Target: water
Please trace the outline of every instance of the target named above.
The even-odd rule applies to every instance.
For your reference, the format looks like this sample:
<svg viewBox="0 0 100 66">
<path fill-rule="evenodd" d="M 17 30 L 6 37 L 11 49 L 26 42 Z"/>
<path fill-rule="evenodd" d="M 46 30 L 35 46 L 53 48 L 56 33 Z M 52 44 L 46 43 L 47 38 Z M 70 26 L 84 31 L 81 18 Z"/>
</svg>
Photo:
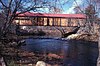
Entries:
<svg viewBox="0 0 100 66">
<path fill-rule="evenodd" d="M 97 43 L 93 42 L 79 41 L 72 40 L 68 41 L 61 40 L 51 39 L 26 39 L 26 46 L 21 47 L 25 50 L 26 50 L 39 53 L 51 53 L 59 55 L 62 55 L 64 57 L 62 61 L 63 62 L 63 66 L 96 66 L 96 62 L 98 55 L 98 50 Z"/>
</svg>

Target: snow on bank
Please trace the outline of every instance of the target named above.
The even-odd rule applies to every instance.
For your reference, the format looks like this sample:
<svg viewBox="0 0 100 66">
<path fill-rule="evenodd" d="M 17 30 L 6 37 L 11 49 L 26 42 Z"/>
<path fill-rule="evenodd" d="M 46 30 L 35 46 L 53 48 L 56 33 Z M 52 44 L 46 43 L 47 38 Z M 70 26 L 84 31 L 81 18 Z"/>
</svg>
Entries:
<svg viewBox="0 0 100 66">
<path fill-rule="evenodd" d="M 71 35 L 70 35 L 66 38 L 69 39 L 75 39 L 83 34 L 73 34 Z"/>
</svg>

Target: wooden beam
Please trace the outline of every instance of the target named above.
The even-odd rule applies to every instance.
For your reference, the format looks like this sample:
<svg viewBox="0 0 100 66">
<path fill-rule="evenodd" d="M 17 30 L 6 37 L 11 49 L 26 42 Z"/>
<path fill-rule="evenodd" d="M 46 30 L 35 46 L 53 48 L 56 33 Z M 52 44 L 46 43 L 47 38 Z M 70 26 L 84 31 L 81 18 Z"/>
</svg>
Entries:
<svg viewBox="0 0 100 66">
<path fill-rule="evenodd" d="M 61 17 L 60 20 L 60 26 L 62 26 L 61 23 Z"/>
</svg>

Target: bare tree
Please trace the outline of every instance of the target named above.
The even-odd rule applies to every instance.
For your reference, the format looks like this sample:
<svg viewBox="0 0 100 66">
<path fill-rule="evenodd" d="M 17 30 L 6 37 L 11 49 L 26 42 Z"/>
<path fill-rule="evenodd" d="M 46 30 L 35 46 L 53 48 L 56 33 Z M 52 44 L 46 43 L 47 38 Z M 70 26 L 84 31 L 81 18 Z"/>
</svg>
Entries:
<svg viewBox="0 0 100 66">
<path fill-rule="evenodd" d="M 94 27 L 97 27 L 93 25 L 96 23 L 99 24 L 99 21 L 97 19 L 99 18 L 100 14 L 100 6 L 99 8 L 100 4 L 100 0 L 85 0 L 85 4 L 84 2 L 85 6 L 81 8 L 82 7 L 78 8 L 84 15 L 85 13 L 87 17 L 87 21 L 85 22 L 87 22 L 86 27 L 87 25 L 88 32 L 94 34 L 95 30 L 94 32 Z M 98 46 L 99 50 L 99 55 L 97 61 L 97 66 L 100 66 L 100 34 L 99 36 L 98 34 L 99 38 L 98 44 L 99 42 Z M 100 27 L 99 29 L 99 35 L 100 33 Z M 74 0 L 76 3 L 77 4 L 76 0 Z M 83 9 L 82 10 L 82 8 L 83 8 Z"/>
<path fill-rule="evenodd" d="M 75 14 L 81 14 L 83 12 L 80 10 L 80 6 L 77 6 L 74 8 Z"/>
<path fill-rule="evenodd" d="M 4 51 L 5 50 L 1 50 L 2 44 L 4 48 L 7 46 L 8 46 L 9 43 L 5 43 L 7 45 L 3 45 L 4 43 L 4 40 L 2 43 L 2 40 L 8 33 L 10 27 L 14 20 L 18 15 L 26 12 L 33 11 L 34 12 L 38 10 L 36 9 L 43 8 L 45 7 L 43 6 L 49 6 L 45 4 L 47 4 L 47 2 L 43 0 L 0 0 L 0 51 Z M 3 56 L 2 53 L 3 52 L 0 52 L 0 56 Z M 6 39 L 10 39 L 8 38 L 6 37 Z"/>
<path fill-rule="evenodd" d="M 57 6 L 54 6 L 49 9 L 50 13 L 52 13 L 57 14 L 62 12 L 62 10 L 61 9 L 56 7 Z"/>
<path fill-rule="evenodd" d="M 3 16 L 4 20 L 3 19 L 4 23 L 3 25 L 2 23 L 3 26 L 1 30 L 2 34 L 1 32 L 1 36 L 2 36 L 6 35 L 8 29 L 11 25 L 14 19 L 20 14 L 31 11 L 37 11 L 38 8 L 43 8 L 44 5 L 45 7 L 46 2 L 42 0 L 0 0 L 0 2 L 1 8 L 0 6 L 1 10 L 1 14 L 3 14 L 4 18 Z"/>
<path fill-rule="evenodd" d="M 96 24 L 98 16 L 100 13 L 100 9 L 99 4 L 100 4 L 99 0 L 85 0 L 82 7 L 82 4 L 80 7 L 78 4 L 76 0 L 74 0 L 77 6 L 76 5 L 75 12 L 77 12 L 83 14 L 85 14 L 87 17 L 86 21 L 87 19 L 86 24 L 86 29 L 88 33 L 93 34 L 95 33 L 94 28 L 95 27 L 94 24 L 95 22 Z"/>
</svg>

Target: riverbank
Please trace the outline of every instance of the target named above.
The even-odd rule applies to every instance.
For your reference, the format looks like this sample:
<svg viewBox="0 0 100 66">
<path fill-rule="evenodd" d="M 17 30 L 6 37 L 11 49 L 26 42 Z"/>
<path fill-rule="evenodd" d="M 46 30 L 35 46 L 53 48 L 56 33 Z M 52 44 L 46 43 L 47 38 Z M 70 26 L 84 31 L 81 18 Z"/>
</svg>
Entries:
<svg viewBox="0 0 100 66">
<path fill-rule="evenodd" d="M 64 38 L 58 37 L 45 36 L 16 36 L 18 37 L 13 39 L 19 39 L 17 40 L 30 38 L 37 39 L 35 38 L 42 39 L 54 39 L 67 40 L 78 40 L 91 41 L 98 42 L 98 35 L 92 34 L 71 34 L 73 35 L 69 35 L 69 36 Z"/>
<path fill-rule="evenodd" d="M 71 40 L 72 39 L 78 40 L 91 41 L 98 42 L 98 35 L 85 34 L 73 34 L 67 37 L 67 38 Z"/>
<path fill-rule="evenodd" d="M 6 58 L 7 65 L 10 66 L 15 66 L 13 65 L 20 66 L 18 65 L 23 66 L 21 65 L 28 66 L 35 66 L 38 61 L 40 60 L 45 62 L 48 63 L 49 66 L 52 64 L 52 65 L 59 64 L 58 66 L 62 64 L 62 57 L 58 55 L 54 54 L 46 54 L 42 53 L 44 54 L 40 53 L 27 51 L 28 50 L 23 50 L 19 48 L 15 48 L 16 46 L 13 47 L 13 46 L 7 44 L 6 48 L 4 45 L 3 49 L 2 53 L 1 51 L 2 55 Z"/>
<path fill-rule="evenodd" d="M 65 38 L 58 37 L 54 37 L 40 36 L 30 36 L 32 35 L 28 36 L 20 36 L 14 35 L 10 35 L 6 38 L 9 38 L 9 40 L 4 39 L 7 43 L 8 41 L 8 44 L 6 43 L 0 47 L 4 46 L 2 47 L 4 48 L 3 51 L 6 51 L 2 53 L 6 53 L 2 55 L 6 55 L 4 56 L 12 62 L 9 62 L 10 65 L 15 64 L 20 65 L 20 64 L 28 66 L 28 65 L 32 65 L 31 66 L 36 64 L 39 60 L 46 62 L 46 63 L 50 62 L 52 62 L 48 64 L 50 65 L 54 64 L 54 65 L 58 64 L 58 66 L 61 66 L 62 64 L 62 58 L 57 59 L 57 57 L 61 57 L 63 56 L 53 54 L 47 54 L 43 55 L 45 54 L 40 54 L 32 52 L 29 52 L 25 50 L 22 50 L 18 48 L 16 48 L 17 45 L 16 40 L 17 42 L 23 39 L 31 38 L 34 39 L 52 39 L 61 40 L 65 40 L 63 41 L 67 40 L 74 41 L 72 40 L 77 41 L 82 41 L 80 40 L 88 42 L 89 41 L 93 42 L 97 42 L 98 40 L 98 36 L 96 35 L 82 34 L 75 34 L 71 35 L 69 37 Z M 52 56 L 50 57 L 48 57 L 48 55 Z M 15 44 L 10 44 L 13 43 L 14 43 L 15 41 Z"/>
<path fill-rule="evenodd" d="M 88 41 L 69 40 L 69 41 L 65 41 L 65 40 L 63 42 L 68 42 L 70 46 L 70 49 L 72 48 L 72 51 L 70 50 L 69 53 L 71 53 L 71 54 L 68 54 L 68 58 L 71 58 L 71 57 L 74 58 L 76 55 L 74 54 L 74 52 L 77 52 L 77 50 L 79 55 L 81 55 L 81 54 L 84 55 L 85 53 L 87 53 L 86 56 L 89 56 L 90 52 L 93 52 L 93 54 L 90 55 L 93 57 L 98 54 L 95 53 L 94 52 L 98 52 L 94 50 L 97 49 L 98 47 L 97 47 L 97 43 L 94 43 L 94 42 L 88 42 Z M 63 62 L 63 60 L 59 61 L 59 59 L 64 58 L 61 55 L 58 54 L 49 53 L 49 54 L 39 54 L 40 56 L 37 57 L 40 58 L 40 56 L 42 57 L 44 57 L 43 59 L 39 59 L 38 61 L 43 61 L 47 63 L 52 64 L 53 63 L 53 64 L 58 64 L 59 62 Z M 38 46 L 37 49 L 39 49 L 39 47 L 41 48 L 43 48 L 41 47 L 42 46 L 42 44 L 45 45 L 42 43 L 45 41 L 47 42 L 48 40 L 55 40 L 53 42 L 56 41 L 55 39 L 33 39 L 33 40 L 31 39 L 31 41 L 29 41 L 33 43 L 35 42 L 35 43 Z M 34 47 L 34 44 L 32 48 L 32 44 L 31 47 L 28 48 L 31 49 L 33 48 L 35 49 L 36 46 Z M 49 56 L 49 61 L 48 60 L 47 56 Z M 37 43 L 40 43 L 41 45 L 37 44 Z M 36 42 L 35 40 L 37 40 L 37 43 Z M 49 63 L 49 61 L 52 63 Z M 60 40 L 61 42 L 62 40 Z M 49 47 L 53 45 L 51 45 Z M 81 49 L 81 51 L 79 49 Z M 59 40 L 56 40 L 59 41 Z M 46 48 L 46 47 L 43 47 Z M 85 50 L 85 51 L 82 51 Z M 38 53 L 35 53 L 38 54 Z M 56 58 L 59 58 L 59 59 Z M 83 60 L 83 59 L 80 59 Z M 47 43 L 46 44 L 47 45 Z M 58 45 L 58 43 L 57 44 Z M 77 44 L 77 43 L 79 43 Z M 50 45 L 48 44 L 48 45 Z M 71 44 L 73 44 L 71 45 Z M 72 45 L 74 45 L 72 46 Z M 66 47 L 64 46 L 66 48 Z M 95 48 L 93 49 L 93 48 Z M 94 54 L 96 54 L 94 55 Z M 79 56 L 77 55 L 77 56 Z M 52 57 L 50 58 L 50 57 Z M 55 58 L 55 57 L 57 57 Z M 61 63 L 61 64 L 63 64 Z M 39 41 L 40 40 L 40 41 Z M 47 41 L 46 41 L 47 40 Z M 49 42 L 50 43 L 50 42 Z M 62 43 L 61 43 L 62 44 Z M 39 46 L 38 45 L 39 45 Z M 92 49 L 91 48 L 92 48 Z M 78 50 L 77 49 L 78 49 Z M 53 50 L 54 51 L 54 50 Z M 66 52 L 67 53 L 67 52 Z M 88 52 L 88 53 L 87 53 Z M 60 53 L 61 54 L 61 53 Z M 84 53 L 84 54 L 83 54 Z M 45 59 L 44 59 L 45 58 Z M 93 59 L 92 59 L 93 60 Z M 77 65 L 76 65 L 77 66 Z M 86 65 L 85 66 L 86 66 Z"/>
<path fill-rule="evenodd" d="M 74 29 L 78 27 L 77 26 L 75 27 L 62 27 L 58 26 L 60 27 L 56 26 L 51 26 L 53 27 L 49 26 L 27 26 L 27 30 L 26 28 L 24 31 L 20 31 L 23 33 L 18 36 L 16 35 L 10 35 L 12 36 L 8 35 L 8 38 L 14 39 L 12 38 L 16 39 L 21 40 L 19 39 L 28 38 L 50 38 L 57 39 L 61 39 L 65 40 L 63 39 L 67 40 L 65 39 L 72 40 L 70 39 L 81 40 L 92 41 L 96 41 L 97 43 L 98 39 L 98 31 L 99 30 L 95 29 L 96 34 L 89 34 L 87 30 L 86 31 L 86 27 L 80 27 L 80 28 L 77 32 L 76 34 L 69 35 L 68 37 L 62 38 L 63 34 L 66 33 L 73 32 L 71 31 L 76 30 Z M 25 35 L 23 34 L 27 34 L 28 32 L 28 35 Z M 24 26 L 19 27 L 21 28 Z M 23 32 L 26 31 L 26 33 Z M 44 35 L 41 34 L 44 33 Z"/>
</svg>

